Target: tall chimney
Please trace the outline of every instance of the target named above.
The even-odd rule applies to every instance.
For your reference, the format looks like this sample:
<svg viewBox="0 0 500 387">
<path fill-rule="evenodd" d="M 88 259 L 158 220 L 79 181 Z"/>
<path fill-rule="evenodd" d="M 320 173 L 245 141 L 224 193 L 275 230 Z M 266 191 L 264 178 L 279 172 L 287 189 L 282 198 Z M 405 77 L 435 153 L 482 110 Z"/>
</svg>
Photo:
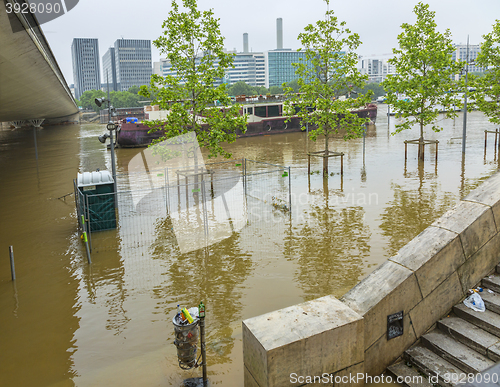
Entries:
<svg viewBox="0 0 500 387">
<path fill-rule="evenodd" d="M 283 33 L 282 18 L 277 18 L 277 49 L 283 49 Z"/>
<path fill-rule="evenodd" d="M 243 36 L 243 51 L 244 53 L 248 53 L 249 52 L 248 49 L 248 33 L 244 33 Z"/>
</svg>

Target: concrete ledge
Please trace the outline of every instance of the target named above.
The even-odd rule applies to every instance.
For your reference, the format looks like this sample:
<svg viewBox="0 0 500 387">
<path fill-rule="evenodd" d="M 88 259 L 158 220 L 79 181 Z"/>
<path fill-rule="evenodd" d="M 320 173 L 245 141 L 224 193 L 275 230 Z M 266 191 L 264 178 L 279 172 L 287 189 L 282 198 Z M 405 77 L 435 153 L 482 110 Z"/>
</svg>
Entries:
<svg viewBox="0 0 500 387">
<path fill-rule="evenodd" d="M 417 340 L 409 315 L 406 313 L 404 316 L 403 335 L 387 341 L 387 335 L 383 334 L 374 344 L 365 350 L 365 373 L 371 376 L 375 376 L 379 375 L 384 371 L 388 364 L 392 364 L 397 358 Z M 387 323 L 385 322 L 385 327 L 387 327 Z"/>
<path fill-rule="evenodd" d="M 457 273 L 455 272 L 446 280 L 438 286 L 420 303 L 409 312 L 410 316 L 416 336 L 417 338 L 421 336 L 438 320 L 451 310 L 452 306 L 459 302 L 464 296 L 465 296 Z"/>
<path fill-rule="evenodd" d="M 421 233 L 400 250 L 396 256 L 390 258 L 390 260 L 400 264 L 415 272 L 420 289 L 423 297 L 427 297 L 434 289 L 454 272 L 465 262 L 465 258 L 458 234 L 438 227 L 430 226 Z"/>
<path fill-rule="evenodd" d="M 405 315 L 416 305 L 422 300 L 422 297 L 415 277 L 412 271 L 398 264 L 391 261 L 386 261 L 354 288 L 341 298 L 343 302 L 363 317 L 365 326 L 364 333 L 365 349 L 369 347 L 387 333 L 387 316 L 402 310 Z"/>
<path fill-rule="evenodd" d="M 496 234 L 488 243 L 480 249 L 463 264 L 457 271 L 464 293 L 471 288 L 480 282 L 484 276 L 486 276 L 489 272 L 495 268 L 499 261 L 500 249 L 500 234 Z"/>
<path fill-rule="evenodd" d="M 453 232 L 460 234 L 460 236 L 466 259 L 472 255 L 497 233 L 496 226 L 491 208 L 483 204 L 472 202 L 463 201 L 447 212 L 440 218 L 431 225 L 433 226 L 440 227 Z"/>
<path fill-rule="evenodd" d="M 332 296 L 327 296 L 321 298 L 249 319 L 243 322 L 243 351 L 244 363 L 249 375 L 245 379 L 252 377 L 258 386 L 290 386 L 290 374 L 308 376 L 332 374 L 363 362 L 364 350 L 362 317 Z"/>
<path fill-rule="evenodd" d="M 500 232 L 500 173 L 497 173 L 491 177 L 481 184 L 480 188 L 473 191 L 467 196 L 462 200 L 480 203 L 491 207 L 493 212 L 494 217 L 497 229 L 497 232 Z"/>
</svg>

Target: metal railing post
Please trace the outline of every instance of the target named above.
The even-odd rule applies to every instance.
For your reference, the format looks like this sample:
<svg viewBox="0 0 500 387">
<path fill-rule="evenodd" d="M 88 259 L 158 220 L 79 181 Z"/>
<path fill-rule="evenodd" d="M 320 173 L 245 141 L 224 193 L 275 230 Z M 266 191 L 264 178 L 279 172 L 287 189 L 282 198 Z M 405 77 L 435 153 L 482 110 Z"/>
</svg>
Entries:
<svg viewBox="0 0 500 387">
<path fill-rule="evenodd" d="M 14 260 L 13 246 L 9 246 L 9 253 L 10 259 L 11 273 L 12 281 L 15 281 L 16 279 L 15 269 Z"/>
<path fill-rule="evenodd" d="M 291 167 L 288 167 L 289 186 L 289 209 L 291 215 Z"/>
</svg>

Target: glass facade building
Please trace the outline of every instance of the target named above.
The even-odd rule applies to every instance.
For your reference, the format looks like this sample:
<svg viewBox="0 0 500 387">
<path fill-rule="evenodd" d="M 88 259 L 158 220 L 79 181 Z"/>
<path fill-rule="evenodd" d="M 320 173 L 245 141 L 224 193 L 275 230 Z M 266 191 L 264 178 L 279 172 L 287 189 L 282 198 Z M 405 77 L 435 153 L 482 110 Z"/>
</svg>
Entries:
<svg viewBox="0 0 500 387">
<path fill-rule="evenodd" d="M 239 53 L 235 55 L 233 62 L 234 68 L 227 69 L 225 75 L 225 83 L 232 84 L 242 81 L 252 86 L 265 86 L 266 79 L 265 58 L 264 53 Z"/>
<path fill-rule="evenodd" d="M 115 59 L 115 52 L 113 47 L 110 47 L 102 59 L 103 65 L 103 82 L 107 90 L 107 85 L 109 82 L 109 91 L 118 91 L 116 74 Z"/>
<path fill-rule="evenodd" d="M 477 57 L 480 51 L 480 45 L 469 45 L 468 63 L 470 63 L 468 69 L 469 72 L 483 72 L 487 69 L 477 66 L 472 63 Z M 456 61 L 460 60 L 463 61 L 467 61 L 467 45 L 461 44 L 455 46 L 454 44 L 455 50 L 452 54 L 452 59 Z"/>
<path fill-rule="evenodd" d="M 90 90 L 99 90 L 101 85 L 99 57 L 98 39 L 90 38 L 74 38 L 71 46 L 75 94 L 75 98 L 79 99 L 84 92 Z"/>
<path fill-rule="evenodd" d="M 132 86 L 136 86 L 149 85 L 152 72 L 151 40 L 119 39 L 114 44 L 115 65 L 116 77 L 116 83 L 117 91 L 126 91 Z"/>
<path fill-rule="evenodd" d="M 268 88 L 274 86 L 280 86 L 284 83 L 290 82 L 298 78 L 295 72 L 295 69 L 292 64 L 297 63 L 301 60 L 306 60 L 305 52 L 288 49 L 284 49 L 280 50 L 274 50 L 265 52 L 265 65 L 267 76 L 265 87 Z"/>
<path fill-rule="evenodd" d="M 301 57 L 304 61 L 306 57 L 304 52 L 286 49 L 252 53 L 238 53 L 234 56 L 233 63 L 234 67 L 226 69 L 224 83 L 229 84 L 233 84 L 242 81 L 251 86 L 262 86 L 268 88 L 272 86 L 282 86 L 283 83 L 292 81 L 297 79 L 292 63 L 298 63 Z M 170 75 L 176 75 L 167 59 L 160 59 L 160 62 L 155 63 L 155 73 L 163 76 Z M 214 83 L 217 85 L 223 80 L 218 80 Z"/>
</svg>

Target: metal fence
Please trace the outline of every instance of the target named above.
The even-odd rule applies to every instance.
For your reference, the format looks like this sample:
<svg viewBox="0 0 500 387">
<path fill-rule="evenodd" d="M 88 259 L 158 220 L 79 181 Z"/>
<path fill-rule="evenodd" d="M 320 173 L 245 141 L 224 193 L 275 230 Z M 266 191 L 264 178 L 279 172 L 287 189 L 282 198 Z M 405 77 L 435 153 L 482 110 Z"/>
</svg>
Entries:
<svg viewBox="0 0 500 387">
<path fill-rule="evenodd" d="M 198 167 L 166 168 L 139 173 L 132 173 L 117 176 L 118 193 L 87 195 L 75 186 L 75 194 L 78 216 L 83 239 L 88 241 L 88 258 L 90 263 L 90 252 L 95 253 L 105 250 L 129 249 L 129 254 L 132 250 L 135 256 L 143 256 L 147 250 L 157 248 L 159 244 L 168 244 L 181 254 L 196 250 L 219 242 L 244 228 L 250 219 L 266 207 L 287 215 L 291 209 L 290 168 L 252 160 L 241 159 L 202 165 Z"/>
</svg>

